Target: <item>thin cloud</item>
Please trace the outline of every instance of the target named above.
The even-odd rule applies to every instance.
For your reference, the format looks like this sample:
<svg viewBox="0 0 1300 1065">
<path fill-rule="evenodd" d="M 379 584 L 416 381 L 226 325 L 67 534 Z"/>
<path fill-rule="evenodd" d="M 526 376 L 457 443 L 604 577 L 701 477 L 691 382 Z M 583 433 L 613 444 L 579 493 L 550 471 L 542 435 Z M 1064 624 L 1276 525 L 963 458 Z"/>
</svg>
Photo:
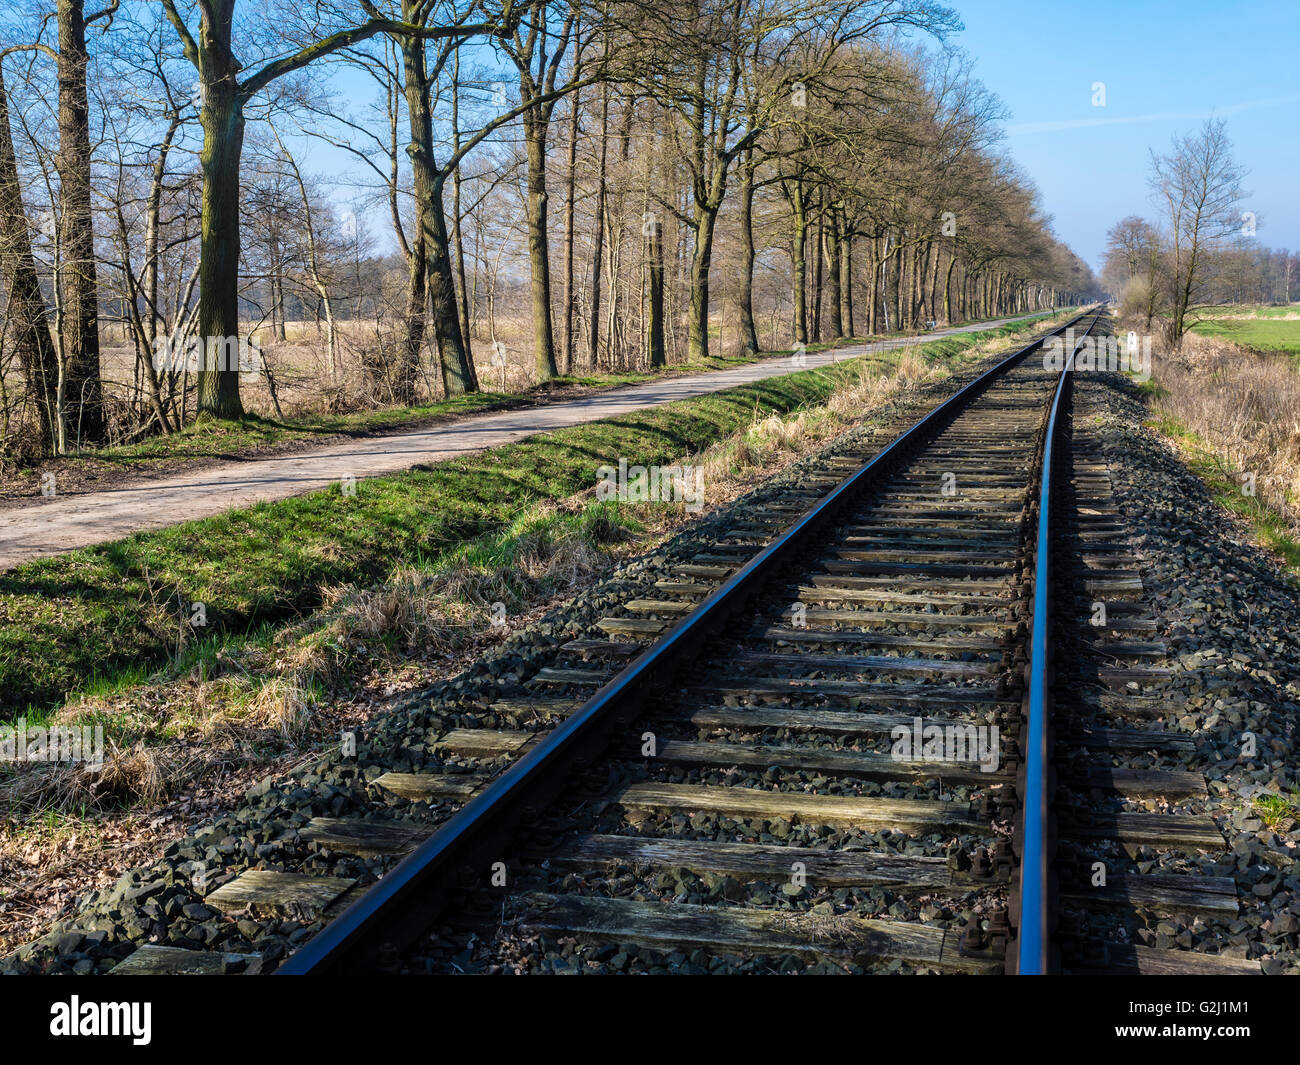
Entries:
<svg viewBox="0 0 1300 1065">
<path fill-rule="evenodd" d="M 1133 116 L 1085 118 L 1012 124 L 1006 127 L 1006 132 L 1014 135 L 1053 132 L 1083 128 L 1162 121 L 1189 121 L 1218 116 L 1226 116 L 1250 110 L 1287 105 L 1300 102 L 1300 96 L 1286 96 L 1244 102 L 1197 113 L 1159 112 Z"/>
</svg>

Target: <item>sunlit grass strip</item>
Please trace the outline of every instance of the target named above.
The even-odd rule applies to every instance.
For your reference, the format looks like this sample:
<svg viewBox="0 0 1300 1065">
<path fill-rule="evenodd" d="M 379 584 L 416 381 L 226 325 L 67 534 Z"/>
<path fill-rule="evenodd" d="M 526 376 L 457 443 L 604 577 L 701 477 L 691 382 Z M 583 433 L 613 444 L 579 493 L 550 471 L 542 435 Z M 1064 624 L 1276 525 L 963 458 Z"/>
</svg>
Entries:
<svg viewBox="0 0 1300 1065">
<path fill-rule="evenodd" d="M 1300 789 L 1293 789 L 1289 795 L 1269 794 L 1256 796 L 1253 800 L 1252 806 L 1267 827 L 1274 831 L 1282 831 L 1288 822 L 1300 821 Z"/>
</svg>

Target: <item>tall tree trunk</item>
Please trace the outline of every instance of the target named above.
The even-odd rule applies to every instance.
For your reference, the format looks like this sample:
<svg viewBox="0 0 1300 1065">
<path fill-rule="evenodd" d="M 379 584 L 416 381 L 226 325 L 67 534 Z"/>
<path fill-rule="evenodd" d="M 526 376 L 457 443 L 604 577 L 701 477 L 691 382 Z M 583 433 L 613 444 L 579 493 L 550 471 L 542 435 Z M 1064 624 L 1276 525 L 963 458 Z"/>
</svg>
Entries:
<svg viewBox="0 0 1300 1065">
<path fill-rule="evenodd" d="M 462 339 L 472 364 L 472 343 L 469 308 L 469 296 L 466 278 L 461 202 L 462 172 L 458 162 L 453 172 L 452 215 L 452 238 L 454 247 L 456 284 L 459 300 L 459 308 Z M 460 50 L 456 49 L 453 63 L 452 116 L 453 152 L 459 152 L 460 146 L 459 105 L 460 81 L 459 77 L 460 59 Z"/>
<path fill-rule="evenodd" d="M 410 136 L 407 152 L 412 164 L 416 221 L 410 234 L 406 302 L 394 365 L 388 376 L 392 402 L 411 405 L 415 400 L 419 367 L 427 326 L 428 291 L 427 214 L 431 197 L 432 171 L 432 126 L 429 108 L 425 47 L 423 41 L 405 37 L 399 43 L 403 61 L 403 82 L 407 102 Z"/>
<path fill-rule="evenodd" d="M 539 380 L 549 380 L 557 376 L 552 319 L 548 226 L 548 196 L 546 182 L 547 119 L 544 115 L 531 111 L 524 114 L 524 130 L 527 160 L 527 220 L 536 372 Z"/>
<path fill-rule="evenodd" d="M 430 204 L 424 215 L 428 228 L 425 234 L 425 252 L 429 263 L 428 280 L 432 313 L 438 347 L 441 378 L 445 394 L 451 396 L 477 392 L 479 384 L 469 347 L 461 333 L 449 240 L 445 219 L 444 196 L 445 174 L 436 173 L 430 189 Z"/>
<path fill-rule="evenodd" d="M 853 289 L 852 264 L 853 244 L 853 234 L 848 220 L 845 216 L 841 221 L 840 233 L 841 317 L 845 333 L 851 337 L 856 335 Z"/>
<path fill-rule="evenodd" d="M 871 265 L 869 303 L 867 330 L 869 336 L 877 334 L 881 262 L 878 237 L 872 236 L 870 251 Z"/>
<path fill-rule="evenodd" d="M 896 328 L 900 331 L 905 331 L 908 326 L 904 316 L 905 296 L 905 283 L 907 251 L 907 247 L 903 239 L 905 235 L 900 233 L 899 240 L 896 245 L 895 250 L 897 261 L 897 281 L 895 297 L 895 310 Z"/>
<path fill-rule="evenodd" d="M 640 357 L 640 348 L 630 348 L 627 342 L 628 320 L 622 309 L 625 302 L 630 303 L 631 278 L 626 278 L 621 268 L 624 258 L 627 227 L 623 224 L 628 215 L 626 205 L 629 193 L 628 182 L 620 182 L 614 196 L 606 199 L 605 219 L 607 244 L 606 277 L 608 296 L 606 314 L 606 358 L 611 369 L 622 370 L 632 367 L 632 360 Z M 623 108 L 618 136 L 619 152 L 623 175 L 630 173 L 631 129 L 635 111 L 634 100 L 626 102 Z"/>
<path fill-rule="evenodd" d="M 204 136 L 200 157 L 202 176 L 198 335 L 205 348 L 197 375 L 197 417 L 239 419 L 244 413 L 240 396 L 238 364 L 228 345 L 241 339 L 238 311 L 238 277 L 240 254 L 240 211 L 238 178 L 245 126 L 243 96 L 237 84 L 238 65 L 230 50 L 232 4 L 218 6 L 218 16 L 208 30 L 216 39 L 202 73 L 203 103 L 200 118 Z"/>
<path fill-rule="evenodd" d="M 648 280 L 649 284 L 647 332 L 647 353 L 649 365 L 653 368 L 666 366 L 664 322 L 664 266 L 662 238 L 659 221 L 651 216 L 646 225 L 646 258 L 648 265 Z"/>
<path fill-rule="evenodd" d="M 59 149 L 56 162 L 59 177 L 61 270 L 65 380 L 68 432 L 79 442 L 101 441 L 106 430 L 100 369 L 97 278 L 91 191 L 91 151 L 87 78 L 88 59 L 84 15 L 84 0 L 58 0 L 57 11 L 59 45 L 57 69 L 59 106 Z"/>
<path fill-rule="evenodd" d="M 564 372 L 570 373 L 574 365 L 575 352 L 573 332 L 575 313 L 575 220 L 577 137 L 579 132 L 580 94 L 576 89 L 572 97 L 568 134 L 566 190 L 564 220 L 563 312 L 561 317 L 562 333 L 562 352 Z"/>
<path fill-rule="evenodd" d="M 924 295 L 923 286 L 926 258 L 925 245 L 918 243 L 913 248 L 909 278 L 909 298 L 908 305 L 909 321 L 912 328 L 920 329 L 922 323 L 921 313 L 924 307 Z"/>
<path fill-rule="evenodd" d="M 828 297 L 830 316 L 830 340 L 838 340 L 844 336 L 844 323 L 842 303 L 843 280 L 842 275 L 842 252 L 838 213 L 835 207 L 831 207 L 826 216 L 826 227 L 824 239 L 828 268 L 829 288 Z"/>
<path fill-rule="evenodd" d="M 594 217 L 593 250 L 590 295 L 588 369 L 595 370 L 597 366 L 599 350 L 602 262 L 604 238 L 604 220 L 607 190 L 608 126 L 610 95 L 610 85 L 605 82 L 602 92 L 602 101 L 597 181 L 597 194 Z"/>
<path fill-rule="evenodd" d="M 822 340 L 821 316 L 823 281 L 823 266 L 825 259 L 825 229 L 824 190 L 819 189 L 818 194 L 817 216 L 813 252 L 814 269 L 811 296 L 812 302 L 809 332 L 814 341 Z"/>
<path fill-rule="evenodd" d="M 801 182 L 796 181 L 791 201 L 794 219 L 794 231 L 792 244 L 793 274 L 794 331 L 796 343 L 806 345 L 809 338 L 807 308 L 807 266 L 805 250 L 808 230 L 805 199 Z"/>
<path fill-rule="evenodd" d="M 37 412 L 43 449 L 53 451 L 59 442 L 57 397 L 58 355 L 51 334 L 46 305 L 35 266 L 9 120 L 7 93 L 0 70 L 0 277 L 3 281 L 9 331 L 12 345 L 22 370 L 27 392 Z"/>
<path fill-rule="evenodd" d="M 747 150 L 741 166 L 740 199 L 740 237 L 741 265 L 739 309 L 740 356 L 750 358 L 756 356 L 759 350 L 753 308 L 753 283 L 755 260 L 755 250 L 753 232 L 754 165 L 752 150 Z"/>
<path fill-rule="evenodd" d="M 928 319 L 938 321 L 938 280 L 940 261 L 940 252 L 937 244 L 930 242 L 927 251 L 928 279 L 926 287 L 927 291 Z"/>
<path fill-rule="evenodd" d="M 406 35 L 400 39 L 411 140 L 406 151 L 411 159 L 416 212 L 416 233 L 411 241 L 412 263 L 408 287 L 407 319 L 400 348 L 396 389 L 403 399 L 413 395 L 424 333 L 424 303 L 414 312 L 420 285 L 427 285 L 439 355 L 440 374 L 445 392 L 449 397 L 479 390 L 476 374 L 461 332 L 443 198 L 445 176 L 436 168 L 424 41 Z M 405 18 L 414 18 L 414 0 L 403 0 Z M 423 259 L 423 267 L 416 267 L 415 259 Z"/>
<path fill-rule="evenodd" d="M 708 358 L 709 350 L 709 320 L 710 292 L 709 287 L 712 249 L 718 208 L 697 204 L 694 214 L 694 244 L 690 265 L 690 299 L 688 329 L 688 354 L 690 361 L 702 361 Z"/>
<path fill-rule="evenodd" d="M 956 262 L 956 254 L 952 253 L 945 274 L 943 297 L 943 316 L 945 324 L 949 325 L 953 323 L 951 296 L 952 278 Z"/>
</svg>

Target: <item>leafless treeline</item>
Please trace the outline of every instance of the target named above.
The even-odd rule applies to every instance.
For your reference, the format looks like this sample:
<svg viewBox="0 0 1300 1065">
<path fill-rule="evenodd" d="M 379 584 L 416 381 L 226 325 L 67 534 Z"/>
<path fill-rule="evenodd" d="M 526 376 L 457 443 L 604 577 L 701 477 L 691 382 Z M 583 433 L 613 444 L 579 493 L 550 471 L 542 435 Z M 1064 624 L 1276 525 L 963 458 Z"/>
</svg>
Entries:
<svg viewBox="0 0 1300 1065">
<path fill-rule="evenodd" d="M 199 416 L 239 417 L 249 388 L 277 414 L 286 379 L 313 381 L 316 401 L 333 405 L 404 404 L 496 386 L 587 370 L 641 367 L 1047 307 L 1092 293 L 1090 271 L 1052 235 L 1031 187 L 997 151 L 998 105 L 945 40 L 958 24 L 952 12 L 926 0 L 495 0 L 97 0 L 34 0 L 0 20 L 0 278 L 5 314 L 0 350 L 4 453 L 21 457 L 176 430 Z"/>
<path fill-rule="evenodd" d="M 1300 254 L 1284 249 L 1273 249 L 1261 244 L 1257 237 L 1240 233 L 1205 253 L 1203 274 L 1198 283 L 1196 294 L 1199 303 L 1209 306 L 1240 304 L 1288 304 L 1300 297 Z M 1128 216 L 1118 223 L 1108 232 L 1107 259 L 1100 279 L 1105 287 L 1117 296 L 1126 296 L 1144 312 L 1160 313 L 1162 302 L 1161 284 L 1149 285 L 1149 276 L 1162 277 L 1162 254 L 1167 248 L 1167 240 L 1152 223 L 1138 216 Z"/>
</svg>

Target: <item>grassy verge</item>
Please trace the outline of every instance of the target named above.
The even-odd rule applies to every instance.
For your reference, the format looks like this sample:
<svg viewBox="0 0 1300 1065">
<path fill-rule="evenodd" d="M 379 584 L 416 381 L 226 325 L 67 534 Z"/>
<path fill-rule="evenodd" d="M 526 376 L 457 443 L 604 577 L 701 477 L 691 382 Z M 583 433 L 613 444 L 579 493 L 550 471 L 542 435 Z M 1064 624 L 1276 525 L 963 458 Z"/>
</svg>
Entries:
<svg viewBox="0 0 1300 1065">
<path fill-rule="evenodd" d="M 92 809 L 137 806 L 165 799 L 213 771 L 265 763 L 286 752 L 300 752 L 339 724 L 336 702 L 344 704 L 406 659 L 445 664 L 447 655 L 477 640 L 499 638 L 494 611 L 505 609 L 502 624 L 609 566 L 632 548 L 653 520 L 651 504 L 571 503 L 566 507 L 547 503 L 530 506 L 502 529 L 468 542 L 432 560 L 401 564 L 382 582 L 365 588 L 350 584 L 325 589 L 319 610 L 286 626 L 263 624 L 249 634 L 216 633 L 185 646 L 176 658 L 155 672 L 129 667 L 89 685 L 62 708 L 26 714 L 26 726 L 102 727 L 107 749 L 103 771 L 85 772 L 76 765 L 0 766 L 0 804 L 14 819 L 54 811 L 84 817 Z"/>
<path fill-rule="evenodd" d="M 1300 407 L 1300 372 L 1285 359 L 1263 355 L 1219 337 L 1188 334 L 1177 351 L 1160 352 L 1153 365 L 1154 377 L 1141 386 L 1149 403 L 1149 424 L 1165 435 L 1180 452 L 1186 464 L 1205 482 L 1218 503 L 1246 521 L 1257 541 L 1275 554 L 1292 575 L 1300 574 L 1300 426 L 1294 415 Z"/>
<path fill-rule="evenodd" d="M 204 669 L 228 640 L 253 638 L 323 605 L 327 589 L 380 583 L 402 564 L 428 566 L 462 551 L 466 543 L 504 531 L 531 506 L 572 496 L 595 485 L 595 467 L 627 457 L 631 464 L 666 464 L 701 450 L 769 413 L 787 413 L 821 404 L 860 373 L 860 358 L 656 408 L 558 431 L 452 462 L 359 483 L 352 498 L 337 489 L 264 504 L 23 565 L 0 575 L 0 721 L 25 712 L 30 722 L 76 693 L 104 689 L 163 666 Z M 951 359 L 985 341 L 1026 331 L 1030 326 L 1014 325 L 932 341 L 918 348 L 926 360 Z M 865 358 L 884 367 L 902 356 L 895 351 Z M 201 630 L 190 626 L 198 611 L 207 619 Z"/>
<path fill-rule="evenodd" d="M 1245 520 L 1258 542 L 1278 557 L 1289 574 L 1300 579 L 1300 542 L 1283 519 L 1256 496 L 1246 495 L 1243 490 L 1240 472 L 1231 468 L 1217 452 L 1199 435 L 1168 414 L 1158 414 L 1148 419 L 1148 423 L 1176 446 L 1185 464 L 1202 479 L 1218 504 Z M 1160 395 L 1158 387 L 1143 389 L 1149 394 Z"/>
<path fill-rule="evenodd" d="M 1274 831 L 1285 832 L 1300 819 L 1300 789 L 1293 789 L 1289 795 L 1271 794 L 1256 796 L 1253 801 L 1253 808 L 1267 827 Z"/>
</svg>

